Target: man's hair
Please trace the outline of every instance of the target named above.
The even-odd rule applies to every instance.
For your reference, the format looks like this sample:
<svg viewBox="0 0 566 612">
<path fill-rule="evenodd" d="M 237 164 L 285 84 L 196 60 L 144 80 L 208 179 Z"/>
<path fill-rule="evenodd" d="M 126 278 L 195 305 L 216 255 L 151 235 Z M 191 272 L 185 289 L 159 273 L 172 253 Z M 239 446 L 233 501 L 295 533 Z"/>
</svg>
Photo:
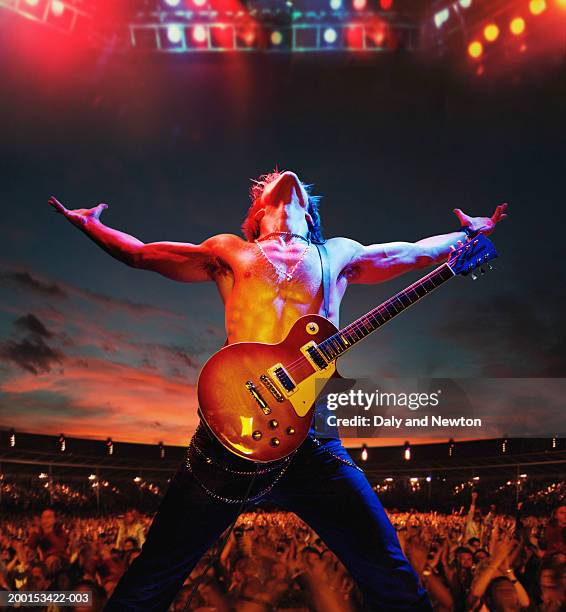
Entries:
<svg viewBox="0 0 566 612">
<path fill-rule="evenodd" d="M 277 169 L 272 172 L 259 176 L 258 179 L 252 179 L 252 184 L 250 191 L 251 205 L 241 227 L 243 233 L 247 241 L 252 242 L 259 237 L 260 233 L 259 222 L 253 218 L 262 206 L 261 201 L 261 197 L 267 185 L 277 179 L 283 173 Z M 302 183 L 308 197 L 307 211 L 312 218 L 313 223 L 308 222 L 309 228 L 308 237 L 312 242 L 321 244 L 325 242 L 322 232 L 319 211 L 319 203 L 322 196 L 310 194 L 313 186 L 314 185 Z"/>
</svg>

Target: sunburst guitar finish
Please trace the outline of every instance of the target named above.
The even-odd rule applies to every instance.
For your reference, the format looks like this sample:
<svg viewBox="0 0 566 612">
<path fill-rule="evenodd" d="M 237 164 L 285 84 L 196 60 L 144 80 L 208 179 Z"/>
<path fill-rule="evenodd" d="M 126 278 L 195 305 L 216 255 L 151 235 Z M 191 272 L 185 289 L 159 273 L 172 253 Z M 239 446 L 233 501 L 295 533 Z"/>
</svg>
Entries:
<svg viewBox="0 0 566 612">
<path fill-rule="evenodd" d="M 316 346 L 339 330 L 329 321 L 320 315 L 307 315 L 298 319 L 282 342 L 275 344 L 248 342 L 235 343 L 224 347 L 205 363 L 198 380 L 198 399 L 201 416 L 219 441 L 229 450 L 240 457 L 258 462 L 267 462 L 284 458 L 295 450 L 305 439 L 310 428 L 316 398 L 329 378 L 337 376 L 335 361 L 322 361 Z"/>
</svg>

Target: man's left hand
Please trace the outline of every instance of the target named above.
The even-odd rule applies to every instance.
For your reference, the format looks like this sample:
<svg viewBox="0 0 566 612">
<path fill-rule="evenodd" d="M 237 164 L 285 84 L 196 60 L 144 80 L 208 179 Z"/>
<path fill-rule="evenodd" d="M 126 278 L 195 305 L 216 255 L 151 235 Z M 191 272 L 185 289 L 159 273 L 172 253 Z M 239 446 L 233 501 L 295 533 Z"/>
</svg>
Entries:
<svg viewBox="0 0 566 612">
<path fill-rule="evenodd" d="M 459 219 L 461 226 L 469 226 L 472 230 L 477 231 L 485 235 L 489 235 L 494 229 L 497 223 L 508 216 L 506 213 L 507 203 L 504 203 L 497 206 L 494 213 L 491 217 L 471 217 L 458 208 L 455 208 L 453 211 Z"/>
</svg>

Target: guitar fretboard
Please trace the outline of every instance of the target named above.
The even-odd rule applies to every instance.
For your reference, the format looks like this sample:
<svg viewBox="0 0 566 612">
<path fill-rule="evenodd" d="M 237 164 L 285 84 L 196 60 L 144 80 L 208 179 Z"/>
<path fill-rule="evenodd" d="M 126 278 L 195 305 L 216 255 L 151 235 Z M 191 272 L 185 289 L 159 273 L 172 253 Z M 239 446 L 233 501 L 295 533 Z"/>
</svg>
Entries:
<svg viewBox="0 0 566 612">
<path fill-rule="evenodd" d="M 318 348 L 328 362 L 332 361 L 358 342 L 363 339 L 435 289 L 455 275 L 449 265 L 445 263 L 383 303 L 362 316 L 319 344 Z"/>
</svg>

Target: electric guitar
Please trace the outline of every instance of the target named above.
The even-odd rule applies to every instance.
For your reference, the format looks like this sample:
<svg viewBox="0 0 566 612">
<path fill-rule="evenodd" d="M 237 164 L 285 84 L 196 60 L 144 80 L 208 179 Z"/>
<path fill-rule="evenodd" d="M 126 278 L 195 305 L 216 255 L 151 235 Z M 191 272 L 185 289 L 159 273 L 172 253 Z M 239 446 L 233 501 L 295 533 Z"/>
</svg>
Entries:
<svg viewBox="0 0 566 612">
<path fill-rule="evenodd" d="M 262 463 L 282 459 L 298 448 L 307 436 L 312 420 L 316 398 L 331 377 L 341 378 L 336 369 L 336 360 L 350 348 L 454 276 L 470 274 L 475 281 L 477 267 L 483 274 L 485 265 L 490 269 L 489 261 L 498 256 L 493 245 L 484 235 L 479 235 L 452 252 L 449 260 L 419 280 L 340 330 L 324 316 L 314 314 L 302 316 L 295 322 L 284 340 L 278 343 L 240 342 L 225 346 L 206 362 L 199 376 L 197 390 L 200 413 L 210 430 L 228 450 L 242 458 Z"/>
</svg>

